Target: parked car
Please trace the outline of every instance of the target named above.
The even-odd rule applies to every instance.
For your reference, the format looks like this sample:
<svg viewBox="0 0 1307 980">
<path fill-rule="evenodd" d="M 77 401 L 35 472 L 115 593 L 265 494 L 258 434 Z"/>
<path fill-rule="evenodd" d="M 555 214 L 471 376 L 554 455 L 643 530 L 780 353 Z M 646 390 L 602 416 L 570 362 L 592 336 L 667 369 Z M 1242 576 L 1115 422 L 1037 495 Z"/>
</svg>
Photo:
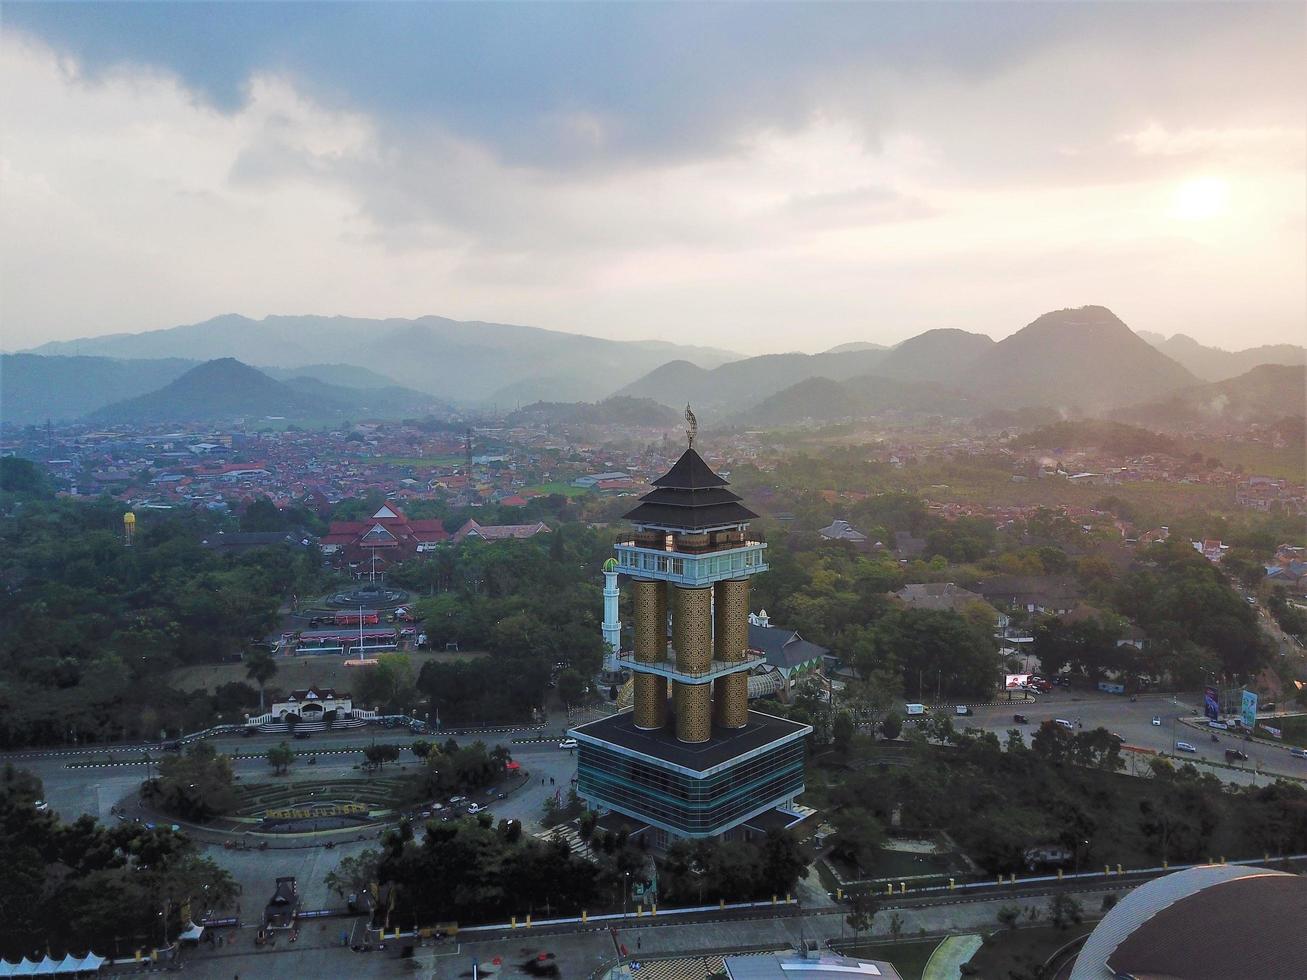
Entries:
<svg viewBox="0 0 1307 980">
<path fill-rule="evenodd" d="M 1245 752 L 1235 749 L 1227 749 L 1224 754 L 1227 762 L 1242 761 L 1247 761 L 1249 757 Z"/>
<path fill-rule="evenodd" d="M 49 803 L 43 800 L 38 800 L 33 803 L 35 809 L 39 812 L 45 812 L 49 810 Z"/>
<path fill-rule="evenodd" d="M 1154 726 L 1160 727 L 1162 723 L 1162 720 L 1160 716 L 1153 716 L 1150 723 Z"/>
<path fill-rule="evenodd" d="M 1055 724 L 1069 731 L 1074 731 L 1076 726 L 1073 722 L 1067 719 L 1057 718 L 1053 720 Z"/>
<path fill-rule="evenodd" d="M 1176 744 L 1177 751 L 1191 753 L 1197 753 L 1197 748 L 1189 742 L 1179 741 Z"/>
<path fill-rule="evenodd" d="M 1121 734 L 1114 732 L 1109 732 L 1110 736 L 1116 741 L 1120 744 L 1124 744 L 1126 740 Z"/>
<path fill-rule="evenodd" d="M 1228 730 L 1229 726 L 1226 722 L 1214 719 L 1208 721 L 1208 727 L 1213 729 L 1224 730 Z"/>
<path fill-rule="evenodd" d="M 578 743 L 575 738 L 568 737 L 561 740 L 558 745 L 559 749 L 575 749 Z"/>
<path fill-rule="evenodd" d="M 476 803 L 472 803 L 467 807 L 467 812 L 472 815 L 475 815 L 481 812 L 485 808 L 481 805 Z"/>
<path fill-rule="evenodd" d="M 1013 723 L 1022 725 L 1029 724 L 1028 718 L 1022 714 L 1013 714 Z"/>
<path fill-rule="evenodd" d="M 1299 748 L 1292 748 L 1289 750 L 1291 756 L 1302 759 L 1307 759 L 1307 749 Z"/>
<path fill-rule="evenodd" d="M 296 732 L 293 737 L 297 740 L 306 740 L 311 738 L 311 733 L 307 732 Z"/>
<path fill-rule="evenodd" d="M 955 708 L 955 714 L 958 716 L 971 716 L 973 713 L 972 709 L 966 705 L 957 705 Z"/>
<path fill-rule="evenodd" d="M 449 798 L 448 803 L 451 805 L 455 805 L 464 802 L 466 798 L 462 796 L 454 796 Z"/>
</svg>

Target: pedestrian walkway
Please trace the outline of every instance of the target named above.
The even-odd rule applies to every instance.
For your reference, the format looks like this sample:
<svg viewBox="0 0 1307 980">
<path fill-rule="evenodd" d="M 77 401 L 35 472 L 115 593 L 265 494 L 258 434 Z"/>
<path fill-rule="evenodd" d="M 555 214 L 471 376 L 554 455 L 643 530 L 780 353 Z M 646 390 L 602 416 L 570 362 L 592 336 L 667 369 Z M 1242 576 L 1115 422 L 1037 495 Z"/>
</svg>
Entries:
<svg viewBox="0 0 1307 980">
<path fill-rule="evenodd" d="M 589 843 L 583 839 L 575 827 L 570 824 L 563 824 L 535 834 L 537 838 L 546 841 L 564 841 L 568 846 L 572 854 L 588 860 L 595 860 Z"/>
<path fill-rule="evenodd" d="M 709 977 L 723 972 L 725 967 L 721 956 L 707 956 L 648 962 L 633 962 L 630 966 L 630 976 L 635 980 L 705 980 Z"/>
<path fill-rule="evenodd" d="M 982 945 L 982 937 L 978 935 L 961 935 L 947 937 L 933 952 L 923 972 L 922 980 L 958 980 L 962 975 L 962 966 L 971 960 Z"/>
</svg>

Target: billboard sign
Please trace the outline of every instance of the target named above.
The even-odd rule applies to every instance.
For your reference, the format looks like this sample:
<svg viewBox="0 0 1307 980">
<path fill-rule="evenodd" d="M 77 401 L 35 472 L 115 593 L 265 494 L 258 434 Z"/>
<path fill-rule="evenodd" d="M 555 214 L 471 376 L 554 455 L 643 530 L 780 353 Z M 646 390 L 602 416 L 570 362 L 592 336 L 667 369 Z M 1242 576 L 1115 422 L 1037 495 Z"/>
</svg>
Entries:
<svg viewBox="0 0 1307 980">
<path fill-rule="evenodd" d="M 1215 687 L 1209 686 L 1204 689 L 1204 713 L 1206 717 L 1212 720 L 1218 720 L 1220 715 L 1218 690 Z"/>
<path fill-rule="evenodd" d="M 1254 692 L 1243 690 L 1241 704 L 1241 721 L 1244 727 L 1251 729 L 1255 728 L 1258 702 L 1258 695 Z"/>
</svg>

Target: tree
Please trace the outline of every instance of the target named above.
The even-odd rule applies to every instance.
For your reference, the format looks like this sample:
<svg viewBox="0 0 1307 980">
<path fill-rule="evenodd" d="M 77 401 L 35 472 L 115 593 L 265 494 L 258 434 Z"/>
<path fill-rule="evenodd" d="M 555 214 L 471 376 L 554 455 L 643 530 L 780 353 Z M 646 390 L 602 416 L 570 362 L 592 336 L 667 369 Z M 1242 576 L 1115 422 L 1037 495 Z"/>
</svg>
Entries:
<svg viewBox="0 0 1307 980">
<path fill-rule="evenodd" d="M 586 679 L 576 670 L 569 668 L 558 673 L 557 687 L 560 698 L 567 705 L 573 705 L 580 704 L 588 689 Z"/>
<path fill-rule="evenodd" d="M 780 895 L 790 893 L 799 879 L 807 876 L 807 864 L 794 837 L 785 831 L 770 831 L 762 845 L 762 865 L 760 870 L 759 887 L 765 893 Z"/>
<path fill-rule="evenodd" d="M 908 608 L 888 610 L 876 623 L 855 655 L 855 666 L 865 676 L 878 669 L 890 669 L 898 673 L 905 689 L 924 698 L 928 679 L 943 696 L 964 699 L 978 698 L 994 692 L 1001 663 L 993 637 L 989 632 L 954 612 Z"/>
<path fill-rule="evenodd" d="M 898 738 L 902 731 L 903 723 L 902 717 L 896 712 L 890 712 L 884 718 L 881 723 L 881 732 L 886 739 L 893 740 Z"/>
<path fill-rule="evenodd" d="M 259 705 L 261 715 L 265 710 L 265 685 L 278 673 L 278 668 L 272 656 L 264 650 L 257 650 L 247 654 L 245 658 L 246 670 L 246 677 L 256 683 L 259 689 L 260 701 Z"/>
<path fill-rule="evenodd" d="M 354 856 L 341 858 L 336 867 L 325 876 L 324 882 L 329 890 L 336 892 L 342 899 L 349 894 L 367 893 L 373 883 L 378 883 L 378 869 L 383 856 L 381 850 L 367 849 Z"/>
<path fill-rule="evenodd" d="M 842 753 L 847 753 L 851 746 L 855 730 L 853 719 L 849 712 L 841 711 L 836 716 L 832 727 L 833 743 L 836 749 Z"/>
<path fill-rule="evenodd" d="M 892 912 L 888 926 L 888 931 L 895 943 L 900 940 L 904 929 L 904 920 L 898 911 Z"/>
<path fill-rule="evenodd" d="M 1010 930 L 1014 929 L 1021 916 L 1021 906 L 1005 904 L 999 907 L 997 911 L 997 918 L 1000 924 L 1006 927 Z"/>
<path fill-rule="evenodd" d="M 399 757 L 400 751 L 398 746 L 387 744 L 374 744 L 364 747 L 363 753 L 367 762 L 379 768 L 383 767 L 385 762 L 395 762 Z"/>
<path fill-rule="evenodd" d="M 866 869 L 871 867 L 877 854 L 885 842 L 885 830 L 879 820 L 864 808 L 854 805 L 838 807 L 831 815 L 836 831 L 833 852 L 858 868 Z"/>
<path fill-rule="evenodd" d="M 269 748 L 266 753 L 267 760 L 274 768 L 274 774 L 281 775 L 287 771 L 294 760 L 294 752 L 284 740 L 277 745 Z"/>
<path fill-rule="evenodd" d="M 164 810 L 186 819 L 204 822 L 216 815 L 228 811 L 235 806 L 231 760 L 227 755 L 219 755 L 208 742 L 198 741 L 189 746 L 184 754 L 168 755 L 159 762 L 159 779 L 146 782 L 142 789 L 142 795 L 147 796 Z"/>
<path fill-rule="evenodd" d="M 433 751 L 433 746 L 430 741 L 423 739 L 419 739 L 412 744 L 411 749 L 413 755 L 421 759 L 427 759 Z"/>
<path fill-rule="evenodd" d="M 378 656 L 378 664 L 363 671 L 358 691 L 358 700 L 365 704 L 376 705 L 386 710 L 394 710 L 407 713 L 416 698 L 413 670 L 409 657 L 403 653 L 389 653 Z"/>
<path fill-rule="evenodd" d="M 855 931 L 855 938 L 859 937 L 862 932 L 870 931 L 873 927 L 874 919 L 879 910 L 879 905 L 867 892 L 858 892 L 850 895 L 850 910 L 846 916 L 847 924 Z"/>
<path fill-rule="evenodd" d="M 1083 912 L 1081 904 L 1071 896 L 1065 893 L 1058 893 L 1053 896 L 1049 904 L 1049 920 L 1059 929 L 1067 929 L 1070 925 L 1080 923 L 1083 918 Z"/>
</svg>

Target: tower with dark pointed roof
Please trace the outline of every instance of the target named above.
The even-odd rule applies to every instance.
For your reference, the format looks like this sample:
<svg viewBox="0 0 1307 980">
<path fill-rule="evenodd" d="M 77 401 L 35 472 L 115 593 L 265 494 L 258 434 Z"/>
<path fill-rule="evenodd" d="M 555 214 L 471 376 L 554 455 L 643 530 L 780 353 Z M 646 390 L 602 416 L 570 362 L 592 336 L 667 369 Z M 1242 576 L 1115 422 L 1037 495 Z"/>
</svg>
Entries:
<svg viewBox="0 0 1307 980">
<path fill-rule="evenodd" d="M 802 737 L 811 728 L 748 710 L 748 674 L 762 658 L 748 649 L 749 579 L 767 570 L 766 544 L 748 530 L 755 516 L 693 447 L 698 423 L 687 406 L 689 447 L 625 517 L 634 527 L 615 545 L 616 571 L 627 577 L 633 609 L 633 650 L 619 654 L 619 665 L 634 672 L 634 710 L 576 728 L 572 733 L 580 745 L 578 793 L 593 804 L 639 818 L 672 836 L 715 836 L 792 799 L 803 787 Z M 744 760 L 760 760 L 746 790 L 720 777 Z M 713 758 L 708 782 L 694 778 L 694 763 Z M 680 784 L 686 800 L 666 803 L 666 786 Z M 638 766 L 622 760 L 633 754 L 644 757 Z"/>
</svg>

